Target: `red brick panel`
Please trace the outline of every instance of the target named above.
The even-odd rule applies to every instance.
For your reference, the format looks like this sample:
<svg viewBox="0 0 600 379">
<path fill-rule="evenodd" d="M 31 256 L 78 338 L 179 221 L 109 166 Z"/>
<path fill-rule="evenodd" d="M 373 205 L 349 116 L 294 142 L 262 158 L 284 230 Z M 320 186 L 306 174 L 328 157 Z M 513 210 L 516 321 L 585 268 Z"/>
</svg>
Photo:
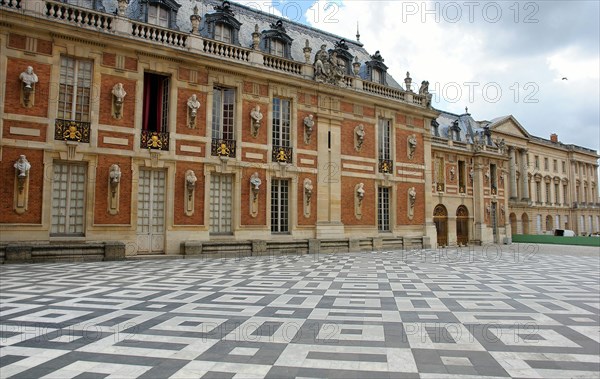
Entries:
<svg viewBox="0 0 600 379">
<path fill-rule="evenodd" d="M 10 48 L 24 50 L 26 49 L 26 36 L 13 33 L 9 33 L 8 47 Z"/>
<path fill-rule="evenodd" d="M 206 130 L 207 98 L 206 93 L 193 90 L 179 88 L 178 91 L 176 115 L 177 115 L 176 128 L 177 133 L 182 134 L 198 136 L 206 136 Z M 201 105 L 197 111 L 195 127 L 191 129 L 188 125 L 188 108 L 187 104 L 188 100 L 193 94 L 196 94 L 197 98 Z"/>
<path fill-rule="evenodd" d="M 368 158 L 376 158 L 376 152 L 375 127 L 374 125 L 360 121 L 355 121 L 345 120 L 342 122 L 341 137 L 341 151 L 343 155 L 349 155 Z M 360 151 L 356 151 L 355 148 L 354 139 L 355 129 L 361 123 L 364 127 L 365 134 L 362 147 Z"/>
<path fill-rule="evenodd" d="M 95 180 L 94 207 L 94 224 L 114 224 L 129 225 L 131 221 L 132 172 L 131 158 L 113 155 L 100 155 L 98 158 L 98 164 L 96 170 L 96 177 L 91 179 Z M 119 212 L 115 215 L 111 215 L 108 211 L 109 178 L 110 168 L 112 164 L 118 164 L 122 173 L 120 181 L 119 196 Z"/>
<path fill-rule="evenodd" d="M 8 58 L 7 67 L 6 97 L 4 101 L 5 106 L 4 111 L 8 113 L 34 116 L 47 117 L 48 113 L 48 105 L 50 82 L 49 83 L 51 65 L 43 64 L 29 60 L 14 58 Z M 26 108 L 21 105 L 20 96 L 22 83 L 19 78 L 20 73 L 26 70 L 27 66 L 32 66 L 40 81 L 35 86 L 35 100 L 35 105 L 30 108 Z"/>
<path fill-rule="evenodd" d="M 349 225 L 358 226 L 362 225 L 371 227 L 376 225 L 377 195 L 373 180 L 364 178 L 342 177 L 342 198 L 341 217 L 343 225 Z M 362 215 L 361 219 L 357 219 L 355 215 L 355 186 L 360 182 L 364 183 L 365 194 L 362 203 Z"/>
<path fill-rule="evenodd" d="M 20 148 L 15 148 L 4 146 L 2 156 L 0 163 L 0 178 L 2 178 L 2 184 L 0 187 L 0 224 L 14 223 L 25 224 L 41 224 L 42 207 L 44 187 L 46 184 L 51 185 L 51 173 L 46 175 L 43 160 L 43 151 Z M 23 153 L 32 166 L 29 173 L 29 189 L 28 208 L 26 212 L 22 214 L 17 214 L 14 210 L 15 171 L 14 164 Z"/>
<path fill-rule="evenodd" d="M 102 73 L 100 87 L 100 107 L 99 122 L 103 124 L 119 126 L 133 128 L 135 120 L 136 92 L 136 81 L 127 79 L 123 77 L 104 74 Z M 112 104 L 113 100 L 112 89 L 118 83 L 122 83 L 126 94 L 123 104 L 121 119 L 117 119 L 112 116 Z"/>
<path fill-rule="evenodd" d="M 270 187 L 266 179 L 265 170 L 261 170 L 250 167 L 243 169 L 243 174 L 241 178 L 241 225 L 266 226 L 267 221 L 267 193 Z M 258 198 L 258 211 L 256 217 L 252 217 L 250 210 L 250 199 L 252 195 L 250 187 L 250 178 L 256 171 L 262 181 L 259 191 Z"/>
<path fill-rule="evenodd" d="M 342 101 L 341 104 L 341 111 L 345 113 L 353 114 L 354 110 L 354 105 L 351 103 Z"/>
<path fill-rule="evenodd" d="M 175 225 L 204 225 L 204 167 L 202 163 L 182 162 L 177 162 L 175 180 L 174 215 L 174 221 Z M 194 213 L 190 216 L 186 215 L 185 210 L 185 199 L 188 195 L 186 187 L 186 182 L 185 175 L 188 170 L 193 170 L 197 179 L 194 192 Z"/>
<path fill-rule="evenodd" d="M 46 142 L 46 134 L 48 129 L 48 125 L 40 123 L 34 123 L 21 121 L 9 120 L 4 119 L 4 123 L 3 132 L 3 137 L 7 138 L 25 140 L 42 142 Z M 11 128 L 14 127 L 35 130 L 39 130 L 39 136 L 32 136 L 16 134 L 11 134 Z"/>
<path fill-rule="evenodd" d="M 317 150 L 318 121 L 317 115 L 311 112 L 298 111 L 297 116 L 297 134 L 298 148 L 308 150 Z M 313 114 L 314 125 L 312 129 L 312 134 L 310 139 L 310 143 L 306 144 L 305 142 L 304 133 L 305 129 L 304 122 L 305 117 L 309 116 L 309 114 Z"/>
<path fill-rule="evenodd" d="M 134 137 L 132 134 L 122 133 L 112 131 L 98 130 L 98 147 L 103 147 L 116 149 L 123 150 L 133 150 L 133 143 Z M 124 139 L 128 139 L 128 145 L 126 146 L 124 145 L 107 143 L 104 141 L 104 137 L 110 137 Z"/>
<path fill-rule="evenodd" d="M 203 142 L 184 140 L 176 140 L 176 154 L 179 155 L 202 157 L 206 156 L 206 144 Z M 196 147 L 200 147 L 201 149 L 200 153 L 196 152 L 188 151 L 182 151 L 182 145 Z"/>
<path fill-rule="evenodd" d="M 396 159 L 397 161 L 415 164 L 424 164 L 424 146 L 423 135 L 418 131 L 404 130 L 400 129 L 396 129 Z M 411 161 L 408 157 L 408 137 L 413 134 L 416 136 L 417 144 L 413 159 Z"/>
<path fill-rule="evenodd" d="M 271 160 L 266 149 L 265 150 L 253 148 L 244 147 L 242 150 L 242 160 L 244 161 L 262 163 L 267 163 Z M 246 156 L 246 153 L 251 153 L 260 154 L 264 157 L 261 159 L 250 158 Z"/>
<path fill-rule="evenodd" d="M 263 144 L 267 144 L 268 138 L 267 127 L 269 119 L 268 104 L 257 102 L 244 100 L 242 107 L 242 141 L 247 142 Z M 260 128 L 256 137 L 253 137 L 251 133 L 251 120 L 250 113 L 257 105 L 260 105 L 260 110 L 263 115 Z"/>
<path fill-rule="evenodd" d="M 425 189 L 424 184 L 403 182 L 401 183 L 397 183 L 396 187 L 397 193 L 397 215 L 396 219 L 397 225 L 423 225 L 425 222 Z M 414 187 L 417 194 L 415 202 L 413 219 L 409 221 L 408 214 L 408 192 L 410 187 Z"/>
<path fill-rule="evenodd" d="M 398 124 L 406 125 L 406 115 L 398 113 L 396 113 L 395 123 L 396 122 Z"/>
<path fill-rule="evenodd" d="M 368 107 L 364 106 L 363 109 L 363 115 L 366 117 L 375 117 L 375 108 L 373 107 Z"/>
<path fill-rule="evenodd" d="M 117 54 L 104 52 L 103 54 L 102 61 L 102 65 L 108 66 L 111 67 L 115 67 L 116 65 L 116 55 Z"/>
<path fill-rule="evenodd" d="M 136 58 L 126 57 L 125 58 L 124 66 L 126 70 L 133 71 L 137 71 L 138 60 Z"/>
</svg>

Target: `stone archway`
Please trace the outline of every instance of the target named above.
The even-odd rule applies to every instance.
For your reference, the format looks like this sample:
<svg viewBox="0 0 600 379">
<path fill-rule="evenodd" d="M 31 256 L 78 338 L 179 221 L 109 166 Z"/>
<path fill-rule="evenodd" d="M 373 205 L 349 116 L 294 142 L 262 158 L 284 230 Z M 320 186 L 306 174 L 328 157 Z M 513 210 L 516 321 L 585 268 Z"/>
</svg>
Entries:
<svg viewBox="0 0 600 379">
<path fill-rule="evenodd" d="M 530 234 L 529 229 L 529 218 L 527 214 L 528 213 L 523 213 L 521 217 L 522 223 L 523 234 Z"/>
<path fill-rule="evenodd" d="M 448 216 L 447 209 L 441 203 L 435 207 L 434 212 L 434 223 L 436 227 L 437 233 L 437 241 L 438 247 L 444 247 L 448 245 Z"/>
<path fill-rule="evenodd" d="M 468 228 L 469 222 L 469 213 L 467 208 L 463 204 L 457 208 L 456 215 L 456 230 L 457 244 L 460 246 L 466 246 L 469 241 L 469 232 Z"/>
<path fill-rule="evenodd" d="M 517 217 L 515 213 L 510 213 L 509 218 L 511 230 L 511 235 L 515 235 L 518 234 L 517 225 Z"/>
</svg>

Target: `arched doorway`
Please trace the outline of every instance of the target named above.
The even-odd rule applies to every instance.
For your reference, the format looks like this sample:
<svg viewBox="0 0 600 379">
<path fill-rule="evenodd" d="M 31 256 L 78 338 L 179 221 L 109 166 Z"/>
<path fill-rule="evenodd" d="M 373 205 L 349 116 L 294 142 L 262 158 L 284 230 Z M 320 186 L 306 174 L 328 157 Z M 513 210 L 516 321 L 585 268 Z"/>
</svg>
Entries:
<svg viewBox="0 0 600 379">
<path fill-rule="evenodd" d="M 456 215 L 456 224 L 457 242 L 459 245 L 466 246 L 469 240 L 468 225 L 469 215 L 468 210 L 463 204 L 457 208 Z"/>
<path fill-rule="evenodd" d="M 435 207 L 434 212 L 434 222 L 436 227 L 437 233 L 437 243 L 439 247 L 443 247 L 448 245 L 448 214 L 446 208 L 440 204 Z"/>
<path fill-rule="evenodd" d="M 554 227 L 554 223 L 553 218 L 551 215 L 547 215 L 546 220 L 546 225 L 545 230 L 548 231 L 552 231 Z"/>
<path fill-rule="evenodd" d="M 521 217 L 522 223 L 523 234 L 530 234 L 529 229 L 529 218 L 527 214 L 528 213 L 523 213 Z"/>
<path fill-rule="evenodd" d="M 510 213 L 509 218 L 511 229 L 511 235 L 515 235 L 518 234 L 517 231 L 517 217 L 515 213 Z"/>
</svg>

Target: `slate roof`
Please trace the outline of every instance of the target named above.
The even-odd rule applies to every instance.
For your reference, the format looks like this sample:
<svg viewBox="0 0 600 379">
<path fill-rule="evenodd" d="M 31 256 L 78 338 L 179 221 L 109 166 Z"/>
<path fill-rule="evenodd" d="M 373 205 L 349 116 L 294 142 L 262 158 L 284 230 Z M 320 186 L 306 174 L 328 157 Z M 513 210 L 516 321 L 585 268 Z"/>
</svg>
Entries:
<svg viewBox="0 0 600 379">
<path fill-rule="evenodd" d="M 352 56 L 357 57 L 362 64 L 359 75 L 364 79 L 366 74 L 365 63 L 371 60 L 370 56 L 376 52 L 370 53 L 364 48 L 363 44 L 345 36 L 340 36 L 330 33 L 262 11 L 230 1 L 231 9 L 236 19 L 242 23 L 239 34 L 239 39 L 241 47 L 252 47 L 252 34 L 257 23 L 260 31 L 271 29 L 270 25 L 281 19 L 288 35 L 293 39 L 291 54 L 294 61 L 305 62 L 303 50 L 307 39 L 312 50 L 311 63 L 314 58 L 314 54 L 318 51 L 321 45 L 325 44 L 328 49 L 333 49 L 336 42 L 344 39 Z M 176 0 L 181 6 L 177 14 L 177 25 L 180 31 L 189 32 L 191 28 L 190 16 L 193 12 L 194 6 L 198 6 L 199 14 L 203 17 L 200 26 L 200 34 L 204 35 L 205 29 L 205 14 L 215 12 L 214 6 L 223 4 L 221 0 L 204 0 L 200 1 Z M 126 16 L 133 19 L 142 19 L 140 0 L 130 0 L 127 10 Z M 102 4 L 108 13 L 114 13 L 117 6 L 117 0 L 103 0 Z M 399 89 L 404 89 L 388 72 L 387 77 L 387 86 Z M 81 0 L 69 0 L 70 2 L 81 5 Z M 385 58 L 385 50 L 381 53 Z M 258 1 L 256 4 L 261 5 Z"/>
</svg>

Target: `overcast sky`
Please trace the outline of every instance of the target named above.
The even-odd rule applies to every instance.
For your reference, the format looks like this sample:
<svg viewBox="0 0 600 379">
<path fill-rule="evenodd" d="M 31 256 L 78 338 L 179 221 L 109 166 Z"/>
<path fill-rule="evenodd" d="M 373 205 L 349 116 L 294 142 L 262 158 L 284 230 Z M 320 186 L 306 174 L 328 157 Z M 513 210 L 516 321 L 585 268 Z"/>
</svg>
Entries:
<svg viewBox="0 0 600 379">
<path fill-rule="evenodd" d="M 408 70 L 416 87 L 423 79 L 430 82 L 429 90 L 436 93 L 433 100 L 436 108 L 460 114 L 468 107 L 475 120 L 488 120 L 511 113 L 532 134 L 546 138 L 553 132 L 558 133 L 560 142 L 577 144 L 600 151 L 600 46 L 599 1 L 393 1 L 367 1 L 353 0 L 325 1 L 295 1 L 259 0 L 239 2 L 273 13 L 279 12 L 291 19 L 355 40 L 357 21 L 360 28 L 360 40 L 370 53 L 380 50 L 391 75 L 401 84 Z"/>
</svg>

